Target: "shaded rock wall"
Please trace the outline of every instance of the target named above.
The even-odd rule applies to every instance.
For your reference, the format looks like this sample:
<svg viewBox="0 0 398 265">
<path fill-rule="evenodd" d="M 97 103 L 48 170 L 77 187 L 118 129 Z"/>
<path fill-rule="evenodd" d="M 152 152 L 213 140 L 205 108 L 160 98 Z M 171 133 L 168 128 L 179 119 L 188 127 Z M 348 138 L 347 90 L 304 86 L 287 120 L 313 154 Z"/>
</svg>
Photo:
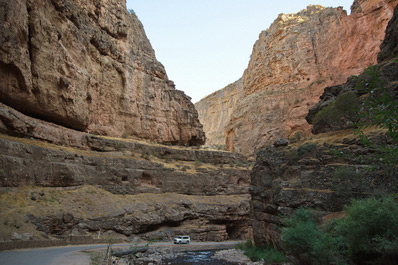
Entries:
<svg viewBox="0 0 398 265">
<path fill-rule="evenodd" d="M 398 17 L 397 13 L 398 11 L 396 6 L 394 10 L 394 15 L 393 17 L 390 21 L 386 30 L 386 36 L 381 46 L 380 47 L 381 50 L 378 55 L 378 63 L 381 63 L 389 59 L 396 58 L 398 55 Z"/>
<path fill-rule="evenodd" d="M 306 9 L 296 14 L 281 14 L 267 30 L 262 32 L 254 46 L 250 62 L 242 78 L 243 93 L 241 97 L 233 100 L 236 104 L 232 107 L 232 114 L 224 115 L 219 103 L 206 103 L 210 101 L 216 101 L 215 97 L 207 97 L 196 105 L 200 114 L 200 118 L 205 129 L 215 133 L 209 134 L 209 138 L 224 138 L 227 149 L 246 154 L 254 154 L 256 150 L 280 137 L 290 137 L 297 133 L 310 134 L 310 127 L 304 118 L 311 106 L 315 104 L 322 93 L 324 87 L 345 82 L 348 76 L 359 74 L 365 67 L 375 63 L 381 42 L 384 38 L 386 26 L 393 14 L 393 7 L 397 5 L 397 1 L 371 0 L 373 1 L 355 1 L 352 14 L 348 16 L 341 8 L 325 8 L 318 6 L 310 6 Z M 224 128 L 217 128 L 226 124 L 220 121 L 227 116 L 231 117 Z M 219 97 L 218 102 L 229 102 L 230 100 Z M 208 110 L 201 108 L 210 106 Z M 214 132 L 223 132 L 221 135 Z M 215 106 L 216 110 L 210 107 Z"/>
<path fill-rule="evenodd" d="M 281 216 L 288 216 L 295 210 L 300 207 L 312 208 L 325 218 L 341 211 L 344 204 L 348 204 L 352 198 L 365 198 L 372 195 L 383 194 L 393 194 L 397 192 L 397 181 L 394 170 L 388 174 L 383 170 L 378 169 L 371 171 L 367 170 L 378 163 L 377 153 L 364 147 L 360 141 L 352 136 L 342 137 L 338 140 L 325 137 L 320 140 L 326 142 L 321 145 L 315 142 L 303 144 L 299 146 L 279 147 L 270 147 L 258 152 L 256 163 L 251 174 L 251 184 L 250 191 L 252 198 L 251 202 L 253 233 L 256 244 L 271 244 L 279 246 L 281 229 L 283 225 Z M 385 136 L 376 136 L 372 139 L 378 139 L 379 144 L 388 142 Z"/>
<path fill-rule="evenodd" d="M 211 196 L 195 196 L 172 193 L 160 194 L 116 195 L 92 186 L 81 186 L 67 189 L 37 187 L 31 188 L 2 190 L 0 197 L 2 201 L 0 217 L 2 221 L 0 235 L 3 242 L 21 242 L 22 247 L 26 241 L 50 240 L 56 242 L 60 240 L 71 240 L 75 238 L 86 238 L 86 243 L 94 242 L 102 239 L 116 241 L 126 240 L 130 237 L 140 236 L 146 239 L 171 241 L 173 236 L 180 234 L 189 234 L 194 241 L 219 241 L 249 237 L 250 233 L 248 225 L 249 195 Z M 24 241 L 23 237 L 30 237 Z M 0 246 L 7 247 L 7 243 Z"/>
<path fill-rule="evenodd" d="M 127 12 L 124 0 L 89 1 L 55 0 L 36 1 L 28 0 L 0 1 L 0 101 L 5 104 L 27 115 L 58 124 L 70 128 L 102 135 L 115 136 L 129 135 L 160 142 L 188 145 L 204 144 L 205 137 L 195 109 L 189 98 L 181 91 L 175 90 L 173 82 L 168 79 L 163 66 L 157 61 L 153 50 L 141 24 L 136 16 Z"/>
<path fill-rule="evenodd" d="M 242 78 L 224 88 L 213 93 L 195 104 L 198 111 L 199 116 L 202 121 L 203 129 L 206 133 L 206 145 L 213 148 L 224 149 L 226 148 L 224 129 L 230 120 L 235 107 L 237 105 L 237 101 L 243 97 L 243 93 Z"/>
</svg>

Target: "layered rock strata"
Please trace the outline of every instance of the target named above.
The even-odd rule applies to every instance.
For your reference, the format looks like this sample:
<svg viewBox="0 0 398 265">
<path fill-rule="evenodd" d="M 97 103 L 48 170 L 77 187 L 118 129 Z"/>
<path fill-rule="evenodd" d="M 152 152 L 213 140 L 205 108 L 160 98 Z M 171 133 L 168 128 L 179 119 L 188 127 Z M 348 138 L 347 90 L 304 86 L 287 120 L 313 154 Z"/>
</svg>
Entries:
<svg viewBox="0 0 398 265">
<path fill-rule="evenodd" d="M 392 138 L 387 135 L 385 130 L 378 130 L 372 129 L 365 131 L 372 146 L 365 145 L 352 130 L 344 130 L 331 124 L 324 124 L 313 129 L 324 131 L 334 131 L 315 136 L 312 140 L 294 145 L 274 147 L 268 147 L 258 152 L 256 163 L 252 171 L 250 192 L 252 197 L 251 203 L 254 239 L 257 244 L 268 244 L 279 245 L 282 222 L 281 216 L 288 216 L 296 209 L 300 207 L 309 207 L 318 212 L 324 221 L 343 216 L 342 207 L 354 198 L 365 198 L 371 196 L 397 194 L 397 169 L 396 158 L 392 152 L 390 158 L 385 152 L 386 147 L 396 148 L 398 143 Z M 380 79 L 376 85 L 384 83 L 386 90 L 397 99 L 398 64 L 397 59 L 397 29 L 398 5 L 394 11 L 394 15 L 387 27 L 385 40 L 381 46 L 381 51 L 378 57 L 380 62 L 374 68 Z M 338 94 L 347 92 L 354 93 L 358 91 L 353 88 L 357 78 L 351 78 L 345 85 L 326 88 L 320 103 L 313 108 L 307 118 L 312 120 L 314 115 L 326 105 L 331 104 Z M 367 83 L 369 76 L 367 71 L 358 77 L 365 85 L 375 81 L 371 80 Z M 397 104 L 396 100 L 390 104 Z M 389 109 L 396 110 L 396 106 Z"/>
<path fill-rule="evenodd" d="M 388 174 L 377 166 L 379 157 L 375 151 L 367 148 L 355 137 L 344 132 L 342 134 L 323 136 L 316 141 L 304 143 L 300 145 L 283 147 L 269 147 L 257 153 L 257 160 L 251 174 L 251 184 L 250 191 L 252 198 L 251 202 L 253 233 L 256 244 L 270 244 L 280 247 L 280 236 L 283 225 L 283 216 L 289 216 L 292 212 L 300 207 L 313 208 L 325 221 L 342 215 L 343 205 L 348 204 L 354 198 L 358 199 L 380 194 L 393 194 L 397 192 L 396 177 L 392 171 Z M 380 144 L 385 144 L 390 141 L 383 135 L 375 135 L 371 138 Z M 373 167 L 373 171 L 368 170 Z"/>
<path fill-rule="evenodd" d="M 198 145 L 204 143 L 205 137 L 195 109 L 189 98 L 181 91 L 176 90 L 172 81 L 168 80 L 164 67 L 156 59 L 155 54 L 140 22 L 137 17 L 126 10 L 125 0 L 88 1 L 56 0 L 34 1 L 30 0 L 0 1 L 0 102 L 29 116 L 38 118 L 69 128 L 96 134 L 121 137 L 127 135 L 158 142 L 187 145 Z"/>
<path fill-rule="evenodd" d="M 0 136 L 0 143 L 0 167 L 2 171 L 0 178 L 0 187 L 9 187 L 37 186 L 52 187 L 73 187 L 83 185 L 92 185 L 97 186 L 116 194 L 161 193 L 173 192 L 182 194 L 201 195 L 212 195 L 247 194 L 249 182 L 248 172 L 245 167 L 245 162 L 239 159 L 235 159 L 227 154 L 220 156 L 210 153 L 205 162 L 196 159 L 195 152 L 169 152 L 167 148 L 141 150 L 129 142 L 102 140 L 100 138 L 88 139 L 100 145 L 100 151 L 79 150 L 23 139 L 6 136 Z M 111 142 L 115 148 L 107 146 Z M 205 153 L 199 157 L 206 157 Z M 98 149 L 94 144 L 93 149 Z"/>
<path fill-rule="evenodd" d="M 206 132 L 209 132 L 209 143 L 226 144 L 226 149 L 246 154 L 253 154 L 261 147 L 281 137 L 287 138 L 299 134 L 310 134 L 311 126 L 304 120 L 309 108 L 315 104 L 322 93 L 324 87 L 344 83 L 349 76 L 359 74 L 366 67 L 375 63 L 381 42 L 384 38 L 386 26 L 393 13 L 393 8 L 397 5 L 397 1 L 373 0 L 369 1 L 355 1 L 352 8 L 352 14 L 348 16 L 342 8 L 325 8 L 318 6 L 311 6 L 296 14 L 281 14 L 273 23 L 268 30 L 262 32 L 254 46 L 250 62 L 241 79 L 242 86 L 230 99 L 230 86 L 204 99 L 196 105 Z"/>
<path fill-rule="evenodd" d="M 249 236 L 248 220 L 249 204 L 249 195 L 209 196 L 197 196 L 172 193 L 158 194 L 116 195 L 93 186 L 81 186 L 67 189 L 42 187 L 3 190 L 0 195 L 1 202 L 1 239 L 0 246 L 7 248 L 7 241 L 10 245 L 19 246 L 12 242 L 18 242 L 22 245 L 27 242 L 57 241 L 64 240 L 68 243 L 73 242 L 74 238 L 85 238 L 87 243 L 103 240 L 120 241 L 135 237 L 151 240 L 171 241 L 174 236 L 180 234 L 189 234 L 194 241 L 221 241 L 229 239 L 240 239 Z"/>
<path fill-rule="evenodd" d="M 0 219 L 2 247 L 33 246 L 26 243 L 47 240 L 54 240 L 72 244 L 76 238 L 84 238 L 85 243 L 112 238 L 118 241 L 137 236 L 147 239 L 168 240 L 178 234 L 189 234 L 193 240 L 203 240 L 220 241 L 230 239 L 245 239 L 251 237 L 251 227 L 249 219 L 249 178 L 248 164 L 241 156 L 225 152 L 204 151 L 195 149 L 186 149 L 145 143 L 127 139 L 107 138 L 86 134 L 78 139 L 84 139 L 84 146 L 79 148 L 54 144 L 29 138 L 16 137 L 2 134 L 0 138 L 0 190 L 1 210 Z"/>
</svg>

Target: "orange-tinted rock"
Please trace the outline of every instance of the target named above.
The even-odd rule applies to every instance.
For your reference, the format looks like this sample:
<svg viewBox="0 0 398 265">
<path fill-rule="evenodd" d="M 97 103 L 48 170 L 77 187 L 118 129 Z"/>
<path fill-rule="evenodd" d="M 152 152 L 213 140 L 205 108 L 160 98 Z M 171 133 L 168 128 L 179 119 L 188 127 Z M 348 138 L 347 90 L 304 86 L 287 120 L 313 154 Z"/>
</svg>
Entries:
<svg viewBox="0 0 398 265">
<path fill-rule="evenodd" d="M 353 6 L 353 13 L 348 16 L 345 11 L 340 8 L 324 8 L 320 6 L 309 6 L 304 10 L 296 14 L 281 14 L 273 23 L 268 30 L 262 32 L 254 46 L 250 62 L 242 78 L 242 97 L 232 100 L 237 103 L 230 109 L 228 115 L 230 119 L 226 126 L 222 128 L 212 127 L 221 123 L 216 120 L 225 117 L 221 109 L 202 109 L 201 106 L 211 105 L 216 106 L 221 105 L 216 103 L 208 104 L 209 96 L 196 105 L 200 114 L 200 120 L 204 124 L 205 132 L 211 127 L 211 132 L 224 132 L 220 135 L 208 134 L 208 142 L 213 142 L 214 137 L 223 137 L 228 149 L 247 154 L 252 154 L 261 147 L 272 142 L 281 137 L 287 138 L 298 134 L 310 134 L 310 125 L 305 121 L 305 117 L 310 107 L 317 103 L 324 87 L 344 83 L 349 76 L 358 74 L 369 65 L 376 63 L 377 54 L 381 43 L 384 38 L 386 26 L 393 13 L 393 7 L 397 5 L 398 1 L 387 1 L 374 0 L 370 1 L 356 1 Z M 228 99 L 220 98 L 220 102 L 228 102 Z M 222 95 L 222 91 L 216 94 Z M 212 124 L 206 124 L 212 120 Z"/>
<path fill-rule="evenodd" d="M 225 145 L 224 128 L 228 123 L 238 99 L 242 98 L 243 89 L 242 85 L 242 81 L 241 79 L 224 88 L 213 93 L 195 104 L 195 106 L 202 121 L 203 129 L 206 133 L 206 146 L 219 149 L 225 149 Z"/>
<path fill-rule="evenodd" d="M 188 145 L 204 144 L 205 137 L 195 109 L 189 98 L 183 92 L 175 90 L 173 82 L 168 79 L 163 66 L 157 61 L 153 50 L 141 24 L 137 17 L 126 10 L 124 0 L 85 1 L 57 0 L 17 0 L 13 1 L 1 1 L 0 7 L 0 101 L 28 115 L 74 129 L 110 136 L 130 135 L 159 142 L 167 142 Z"/>
</svg>

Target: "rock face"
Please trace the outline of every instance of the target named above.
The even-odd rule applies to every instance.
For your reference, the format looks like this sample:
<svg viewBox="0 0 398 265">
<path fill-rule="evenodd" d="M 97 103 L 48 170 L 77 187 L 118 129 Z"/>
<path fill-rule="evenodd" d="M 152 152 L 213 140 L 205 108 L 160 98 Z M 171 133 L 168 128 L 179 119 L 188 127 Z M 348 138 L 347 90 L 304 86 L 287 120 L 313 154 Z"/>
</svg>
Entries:
<svg viewBox="0 0 398 265">
<path fill-rule="evenodd" d="M 189 234 L 193 240 L 209 240 L 246 239 L 251 238 L 249 182 L 249 163 L 240 155 L 222 151 L 208 151 L 193 147 L 174 147 L 157 143 L 195 146 L 205 143 L 205 137 L 194 106 L 183 92 L 175 90 L 162 65 L 156 60 L 154 52 L 137 17 L 126 10 L 124 0 L 41 0 L 0 1 L 0 202 L 0 248 L 44 246 L 51 244 L 84 243 L 118 240 L 128 240 L 132 237 L 161 240 L 169 240 L 177 234 Z"/>
<path fill-rule="evenodd" d="M 367 167 L 376 165 L 378 158 L 373 151 L 368 149 L 356 138 L 347 136 L 339 140 L 323 138 L 324 144 L 320 145 L 315 142 L 310 142 L 299 146 L 277 147 L 269 147 L 257 153 L 257 160 L 251 174 L 252 218 L 253 233 L 256 244 L 271 244 L 279 246 L 282 223 L 282 216 L 287 216 L 300 207 L 312 208 L 325 218 L 341 211 L 344 204 L 348 204 L 352 198 L 365 198 L 372 194 L 389 193 L 393 194 L 397 192 L 396 177 L 392 171 L 389 175 L 383 170 L 368 171 Z M 375 136 L 379 143 L 384 143 L 388 142 L 384 136 Z"/>
<path fill-rule="evenodd" d="M 156 60 L 154 52 L 137 17 L 126 10 L 125 0 L 84 1 L 76 0 L 47 0 L 43 1 L 17 0 L 15 1 L 0 1 L 0 101 L 5 104 L 29 116 L 38 118 L 70 128 L 95 134 L 114 136 L 128 135 L 160 142 L 187 145 L 196 145 L 205 143 L 205 137 L 194 106 L 183 92 L 175 90 L 173 82 L 169 81 L 163 66 Z"/>
<path fill-rule="evenodd" d="M 397 82 L 398 70 L 398 64 L 397 60 L 398 52 L 398 34 L 397 30 L 398 24 L 398 6 L 396 6 L 394 10 L 394 15 L 387 27 L 386 32 L 386 37 L 380 48 L 381 49 L 378 55 L 378 64 L 373 66 L 357 76 L 350 77 L 345 84 L 328 87 L 325 88 L 323 93 L 320 97 L 320 101 L 315 105 L 311 107 L 306 117 L 307 122 L 313 125 L 312 130 L 314 134 L 322 133 L 332 131 L 336 131 L 353 127 L 352 122 L 347 121 L 347 117 L 340 117 L 334 115 L 333 120 L 323 119 L 316 120 L 316 115 L 325 108 L 336 103 L 338 97 L 343 97 L 349 94 L 353 94 L 359 97 L 366 93 L 362 87 L 375 82 L 380 83 L 390 94 L 394 98 L 398 101 L 398 86 Z"/>
<path fill-rule="evenodd" d="M 378 55 L 378 63 L 381 63 L 389 59 L 396 58 L 398 55 L 398 23 L 397 6 L 394 10 L 394 15 L 392 19 L 390 21 L 386 30 L 386 36 L 381 46 L 380 47 L 381 51 Z"/>
<path fill-rule="evenodd" d="M 87 136 L 88 145 L 92 151 L 86 150 L 76 150 L 49 144 L 42 144 L 33 140 L 22 140 L 17 138 L 2 136 L 0 140 L 0 150 L 2 154 L 8 154 L 0 157 L 0 165 L 2 172 L 0 179 L 0 187 L 9 187 L 37 186 L 52 187 L 73 187 L 83 185 L 95 185 L 116 194 L 161 193 L 171 192 L 195 195 L 248 194 L 249 174 L 245 167 L 245 161 L 227 153 L 219 153 L 200 151 L 180 151 L 162 147 L 146 147 L 135 143 L 104 139 L 93 136 Z"/>
<path fill-rule="evenodd" d="M 243 97 L 243 89 L 242 78 L 221 90 L 215 92 L 195 104 L 198 111 L 198 113 L 203 125 L 203 129 L 206 133 L 206 146 L 219 149 L 226 149 L 226 146 L 224 133 L 224 129 L 230 120 L 235 106 L 236 106 L 238 100 Z"/>
<path fill-rule="evenodd" d="M 248 225 L 249 195 L 211 196 L 195 196 L 172 193 L 160 194 L 118 195 L 107 192 L 102 189 L 91 186 L 81 186 L 68 189 L 55 189 L 39 187 L 30 189 L 31 192 L 41 193 L 35 201 L 30 199 L 30 194 L 26 194 L 27 189 L 2 192 L 0 197 L 4 203 L 0 207 L 2 211 L 0 215 L 2 222 L 1 227 L 2 243 L 11 239 L 10 231 L 15 230 L 21 233 L 28 231 L 31 235 L 30 241 L 34 242 L 44 238 L 48 240 L 65 239 L 82 237 L 91 238 L 91 241 L 111 238 L 117 240 L 140 236 L 145 239 L 158 240 L 170 240 L 178 234 L 189 234 L 194 241 L 219 241 L 242 238 L 245 233 L 249 233 Z M 18 206 L 18 212 L 15 212 L 15 206 Z"/>
<path fill-rule="evenodd" d="M 297 134 L 309 134 L 311 128 L 304 118 L 310 107 L 316 103 L 325 86 L 340 84 L 346 81 L 347 77 L 361 73 L 364 68 L 375 63 L 381 42 L 384 38 L 386 25 L 392 16 L 393 8 L 397 5 L 397 1 L 373 0 L 369 1 L 355 1 L 351 15 L 347 16 L 346 12 L 340 8 L 325 8 L 318 6 L 310 6 L 306 9 L 296 14 L 281 14 L 268 29 L 260 34 L 259 39 L 254 46 L 250 62 L 241 80 L 242 88 L 238 89 L 239 98 L 228 99 L 229 93 L 217 92 L 201 101 L 196 105 L 206 132 L 209 131 L 209 144 L 217 141 L 218 145 L 223 137 L 227 149 L 247 154 L 253 154 L 261 147 L 281 137 L 288 138 Z M 224 113 L 224 109 L 222 102 L 229 102 L 228 115 Z M 224 122 L 226 117 L 230 117 L 228 123 Z"/>
<path fill-rule="evenodd" d="M 0 133 L 0 198 L 2 202 L 0 218 L 0 248 L 9 248 L 12 240 L 18 240 L 11 247 L 33 247 L 27 241 L 36 242 L 40 240 L 61 240 L 61 244 L 75 242 L 88 243 L 110 237 L 120 240 L 125 240 L 131 236 L 138 236 L 146 239 L 167 240 L 178 234 L 189 234 L 193 240 L 201 240 L 221 241 L 229 239 L 246 239 L 251 237 L 250 212 L 248 190 L 250 181 L 248 164 L 241 155 L 225 152 L 173 147 L 146 143 L 130 139 L 122 139 L 98 136 L 62 128 L 56 125 L 27 117 L 8 107 L 8 112 L 1 114 L 3 122 L 2 131 L 24 137 L 16 137 Z M 15 239 L 15 233 L 30 233 L 30 239 Z M 83 238 L 84 240 L 77 241 L 73 238 Z M 46 135 L 45 131 L 53 132 Z"/>
<path fill-rule="evenodd" d="M 397 165 L 394 161 L 394 155 L 387 164 L 380 156 L 380 147 L 396 147 L 397 142 L 386 135 L 382 130 L 370 132 L 368 136 L 370 140 L 377 148 L 367 146 L 351 131 L 344 130 L 315 136 L 312 140 L 305 143 L 282 147 L 268 147 L 257 153 L 257 159 L 252 171 L 250 192 L 252 197 L 251 203 L 254 241 L 258 244 L 268 244 L 279 245 L 282 222 L 281 215 L 289 215 L 296 209 L 300 207 L 309 207 L 316 211 L 327 220 L 340 216 L 343 205 L 348 203 L 353 198 L 365 198 L 373 195 L 388 194 L 395 194 L 397 190 Z M 374 67 L 386 89 L 398 98 L 397 91 L 398 66 L 396 49 L 398 6 L 395 6 L 394 16 L 388 25 L 385 38 L 379 56 L 379 64 Z M 312 120 L 314 115 L 326 105 L 331 104 L 340 93 L 355 93 L 361 89 L 355 91 L 356 78 L 350 78 L 346 84 L 326 88 L 321 98 L 321 102 L 311 109 L 307 119 Z M 313 128 L 321 131 L 338 130 L 343 129 L 330 124 L 323 124 L 323 126 Z M 366 71 L 357 78 L 367 83 L 369 76 Z M 354 6 L 353 13 L 359 6 Z"/>
</svg>

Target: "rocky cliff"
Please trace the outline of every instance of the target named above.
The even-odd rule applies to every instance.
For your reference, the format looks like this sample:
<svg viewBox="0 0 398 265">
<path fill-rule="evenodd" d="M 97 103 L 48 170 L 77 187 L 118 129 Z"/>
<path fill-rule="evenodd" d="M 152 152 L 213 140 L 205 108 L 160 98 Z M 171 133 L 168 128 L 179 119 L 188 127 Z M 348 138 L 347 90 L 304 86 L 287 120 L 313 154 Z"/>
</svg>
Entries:
<svg viewBox="0 0 398 265">
<path fill-rule="evenodd" d="M 0 249 L 19 247 L 33 247 L 59 244 L 119 241 L 139 237 L 146 239 L 167 240 L 178 234 L 189 234 L 193 240 L 206 240 L 247 239 L 251 237 L 249 181 L 249 164 L 240 155 L 222 151 L 202 151 L 196 146 L 204 143 L 205 137 L 194 106 L 183 92 L 175 90 L 163 67 L 157 60 L 141 24 L 135 15 L 126 11 L 124 0 L 47 0 L 41 1 L 18 0 L 14 1 L 0 1 L 0 239 Z M 172 144 L 190 145 L 195 147 L 177 147 Z"/>
<path fill-rule="evenodd" d="M 323 123 L 313 128 L 325 133 L 321 133 L 304 142 L 294 144 L 286 146 L 268 147 L 258 152 L 256 163 L 251 174 L 251 183 L 253 231 L 255 241 L 259 244 L 279 244 L 282 224 L 281 215 L 289 215 L 296 209 L 300 207 L 308 207 L 314 209 L 326 221 L 345 215 L 341 211 L 344 204 L 349 203 L 351 199 L 397 193 L 397 173 L 396 152 L 392 151 L 390 156 L 386 155 L 388 147 L 395 151 L 398 144 L 395 138 L 381 129 L 370 129 L 365 131 L 372 145 L 368 146 L 354 134 L 352 129 L 342 130 L 345 126 Z M 395 98 L 390 107 L 386 106 L 384 110 L 397 111 L 398 85 L 397 36 L 398 6 L 395 6 L 394 15 L 387 27 L 386 36 L 378 56 L 378 64 L 374 68 L 380 78 L 377 84 L 383 84 L 386 93 Z M 355 89 L 355 79 L 351 78 L 346 84 L 326 88 L 319 104 L 312 108 L 306 119 L 312 120 L 315 114 L 336 99 L 339 94 L 350 93 L 356 93 L 362 89 Z M 357 77 L 368 85 L 376 81 L 369 79 L 368 70 Z M 341 117 L 334 117 L 335 121 Z"/>
<path fill-rule="evenodd" d="M 396 176 L 393 171 L 389 174 L 377 167 L 379 158 L 376 152 L 365 147 L 356 137 L 346 132 L 335 134 L 323 135 L 308 142 L 286 147 L 269 147 L 258 152 L 256 163 L 251 173 L 252 219 L 253 233 L 256 244 L 271 244 L 279 246 L 281 229 L 283 225 L 283 216 L 288 216 L 299 207 L 311 208 L 318 212 L 325 220 L 329 220 L 340 215 L 344 205 L 349 203 L 352 198 L 365 198 L 371 195 L 384 194 L 393 194 L 397 193 Z M 388 143 L 388 139 L 382 135 L 374 134 L 372 138 L 380 144 Z M 369 168 L 376 169 L 371 172 Z"/>
<path fill-rule="evenodd" d="M 175 90 L 174 85 L 167 77 L 164 67 L 156 60 L 154 52 L 138 18 L 126 10 L 125 0 L 82 1 L 78 0 L 47 0 L 43 1 L 17 0 L 15 1 L 0 1 L 0 102 L 30 116 L 70 128 L 95 134 L 114 136 L 127 135 L 159 142 L 188 145 L 204 144 L 205 137 L 195 109 L 189 98 L 181 91 Z"/>
<path fill-rule="evenodd" d="M 353 127 L 353 122 L 360 122 L 358 112 L 359 106 L 354 105 L 360 103 L 365 97 L 369 97 L 369 93 L 373 93 L 377 98 L 377 90 L 384 88 L 388 93 L 392 100 L 398 101 L 398 86 L 397 82 L 398 66 L 397 60 L 398 54 L 398 21 L 397 17 L 398 7 L 396 6 L 394 10 L 394 15 L 388 25 L 386 32 L 386 37 L 380 47 L 380 51 L 377 57 L 378 64 L 371 66 L 358 76 L 353 76 L 348 79 L 346 83 L 325 88 L 319 102 L 310 108 L 308 115 L 306 117 L 307 122 L 313 125 L 311 130 L 315 134 L 332 131 L 336 131 Z M 345 105 L 351 105 L 352 112 L 343 111 Z M 345 99 L 348 100 L 347 104 L 343 104 Z"/>
<path fill-rule="evenodd" d="M 0 134 L 0 199 L 1 203 L 0 226 L 0 248 L 45 245 L 48 240 L 55 241 L 61 244 L 76 242 L 83 243 L 95 242 L 112 238 L 119 241 L 135 236 L 147 239 L 170 240 L 172 236 L 179 234 L 190 234 L 193 240 L 203 240 L 220 241 L 230 239 L 245 239 L 251 237 L 250 212 L 248 188 L 250 180 L 248 164 L 241 155 L 220 151 L 210 151 L 145 143 L 137 140 L 99 136 L 74 130 L 26 116 L 7 106 L 2 106 L 2 132 L 8 134 Z"/>
<path fill-rule="evenodd" d="M 304 118 L 310 107 L 316 103 L 325 86 L 344 83 L 349 76 L 358 74 L 366 67 L 375 63 L 381 42 L 384 38 L 386 26 L 393 14 L 393 7 L 397 5 L 397 1 L 373 0 L 369 1 L 355 1 L 352 7 L 352 14 L 348 16 L 342 8 L 325 8 L 318 6 L 311 6 L 296 14 L 281 14 L 267 30 L 261 33 L 254 46 L 250 62 L 242 77 L 242 86 L 239 98 L 229 98 L 229 93 L 218 92 L 204 99 L 196 105 L 206 132 L 209 131 L 209 143 L 226 144 L 227 149 L 247 154 L 252 154 L 261 147 L 281 137 L 289 138 L 295 135 L 310 134 L 311 127 Z M 224 114 L 224 109 L 219 107 L 229 105 L 228 114 Z M 225 123 L 225 117 L 229 117 L 229 121 Z"/>
<path fill-rule="evenodd" d="M 215 92 L 195 104 L 198 111 L 199 116 L 202 121 L 203 129 L 206 133 L 206 146 L 219 149 L 225 150 L 226 146 L 224 134 L 224 129 L 230 120 L 235 107 L 238 103 L 237 101 L 243 97 L 243 93 L 242 78 L 221 90 Z"/>
</svg>

